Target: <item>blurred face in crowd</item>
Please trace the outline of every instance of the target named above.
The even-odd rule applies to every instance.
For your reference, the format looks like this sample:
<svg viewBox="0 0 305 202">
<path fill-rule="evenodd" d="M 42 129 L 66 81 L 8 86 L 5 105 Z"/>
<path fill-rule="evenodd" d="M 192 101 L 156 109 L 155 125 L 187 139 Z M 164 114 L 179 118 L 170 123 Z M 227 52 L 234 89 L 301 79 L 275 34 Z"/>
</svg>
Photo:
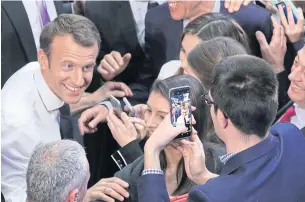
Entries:
<svg viewBox="0 0 305 202">
<path fill-rule="evenodd" d="M 50 47 L 50 54 L 46 55 L 42 49 L 38 53 L 38 58 L 43 76 L 50 89 L 62 100 L 70 104 L 74 104 L 78 103 L 82 95 L 91 82 L 93 75 L 93 70 L 95 65 L 95 61 L 98 54 L 98 45 L 96 44 L 90 47 L 84 47 L 75 42 L 72 35 L 62 35 L 58 36 L 55 36 L 52 43 Z"/>
<path fill-rule="evenodd" d="M 201 42 L 200 38 L 198 36 L 189 34 L 186 34 L 183 39 L 181 45 L 180 55 L 181 67 L 183 70 L 183 74 L 189 74 L 194 77 L 198 79 L 200 79 L 199 78 L 195 72 L 189 65 L 187 59 L 187 57 L 190 51 L 197 45 Z"/>
<path fill-rule="evenodd" d="M 147 102 L 148 108 L 148 109 L 145 115 L 145 121 L 148 128 L 149 133 L 149 137 L 151 135 L 161 122 L 164 118 L 170 111 L 170 105 L 167 99 L 161 94 L 157 92 L 152 92 L 149 97 Z"/>
<path fill-rule="evenodd" d="M 191 20 L 200 15 L 200 6 L 202 3 L 202 1 L 187 1 L 181 0 L 183 1 L 175 0 L 169 0 L 168 3 L 171 16 L 174 20 L 178 20 L 187 19 Z"/>
<path fill-rule="evenodd" d="M 297 56 L 296 57 L 290 73 L 289 77 L 288 77 L 291 82 L 290 86 L 288 90 L 288 94 L 291 99 L 292 100 L 300 106 L 300 107 L 305 109 L 305 48 L 304 48 L 299 51 Z"/>
</svg>

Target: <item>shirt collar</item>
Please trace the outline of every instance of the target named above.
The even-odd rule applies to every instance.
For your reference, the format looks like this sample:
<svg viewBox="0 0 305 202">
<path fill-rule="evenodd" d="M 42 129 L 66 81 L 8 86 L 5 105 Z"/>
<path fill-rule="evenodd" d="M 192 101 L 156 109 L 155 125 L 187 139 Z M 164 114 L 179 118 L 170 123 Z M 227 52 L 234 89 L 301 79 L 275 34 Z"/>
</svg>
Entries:
<svg viewBox="0 0 305 202">
<path fill-rule="evenodd" d="M 58 109 L 64 105 L 64 102 L 55 95 L 51 90 L 45 81 L 42 75 L 41 70 L 40 68 L 34 73 L 33 78 L 34 76 L 34 81 L 38 90 L 40 96 L 45 106 L 48 111 L 52 111 Z"/>
<path fill-rule="evenodd" d="M 296 116 L 303 127 L 305 126 L 305 109 L 300 108 L 297 104 L 293 104 L 295 105 L 295 108 Z"/>
<path fill-rule="evenodd" d="M 232 152 L 234 153 L 230 153 L 220 156 L 219 157 L 220 161 L 224 164 L 231 158 L 239 152 Z"/>
</svg>

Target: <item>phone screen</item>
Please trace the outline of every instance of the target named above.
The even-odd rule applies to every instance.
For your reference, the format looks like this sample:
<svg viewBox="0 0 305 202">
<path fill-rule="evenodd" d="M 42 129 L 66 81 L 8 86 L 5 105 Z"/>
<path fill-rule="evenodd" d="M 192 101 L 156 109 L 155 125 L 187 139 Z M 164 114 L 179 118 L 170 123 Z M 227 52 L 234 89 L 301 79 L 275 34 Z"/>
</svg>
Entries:
<svg viewBox="0 0 305 202">
<path fill-rule="evenodd" d="M 190 89 L 187 85 L 186 87 L 181 87 L 173 89 L 172 88 L 170 92 L 171 112 L 171 122 L 174 127 L 183 126 L 187 127 L 187 132 L 183 134 L 178 135 L 175 139 L 184 138 L 186 138 L 190 136 L 192 131 L 191 119 L 192 115 L 191 105 L 190 94 Z"/>
</svg>

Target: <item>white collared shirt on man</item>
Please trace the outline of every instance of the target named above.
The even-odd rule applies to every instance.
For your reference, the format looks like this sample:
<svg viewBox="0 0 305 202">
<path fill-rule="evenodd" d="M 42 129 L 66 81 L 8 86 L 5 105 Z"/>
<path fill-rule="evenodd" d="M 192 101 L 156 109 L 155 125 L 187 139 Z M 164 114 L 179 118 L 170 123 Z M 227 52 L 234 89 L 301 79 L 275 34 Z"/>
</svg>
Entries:
<svg viewBox="0 0 305 202">
<path fill-rule="evenodd" d="M 30 156 L 36 145 L 41 142 L 49 142 L 61 139 L 59 125 L 59 108 L 65 103 L 53 93 L 45 82 L 41 73 L 39 62 L 31 62 L 18 71 L 7 81 L 2 90 L 1 115 L 1 163 L 1 190 L 7 201 L 17 202 L 26 200 L 26 172 Z"/>
<path fill-rule="evenodd" d="M 291 116 L 291 120 L 290 122 L 295 125 L 300 129 L 304 128 L 305 126 L 305 109 L 300 108 L 296 103 L 295 105 L 295 109 L 296 115 L 292 117 Z"/>
</svg>

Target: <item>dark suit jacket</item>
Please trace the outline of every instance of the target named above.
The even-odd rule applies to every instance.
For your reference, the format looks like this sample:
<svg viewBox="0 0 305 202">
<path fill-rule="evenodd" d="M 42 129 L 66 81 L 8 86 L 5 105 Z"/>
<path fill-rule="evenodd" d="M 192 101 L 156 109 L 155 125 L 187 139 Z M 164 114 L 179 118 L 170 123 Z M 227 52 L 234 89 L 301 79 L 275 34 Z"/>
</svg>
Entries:
<svg viewBox="0 0 305 202">
<path fill-rule="evenodd" d="M 1 88 L 10 76 L 22 67 L 28 63 L 33 61 L 37 61 L 37 52 L 34 39 L 31 28 L 30 23 L 28 19 L 26 11 L 23 5 L 22 1 L 1 1 L 1 41 L 2 45 L 1 60 L 1 64 L 2 68 L 1 73 Z M 61 1 L 54 1 L 55 6 L 58 14 L 61 14 L 65 12 L 63 5 Z"/>
<path fill-rule="evenodd" d="M 196 186 L 190 191 L 188 199 L 189 202 L 207 201 L 212 202 L 276 202 L 285 202 L 289 201 L 294 202 L 305 201 L 305 160 L 305 138 L 301 132 L 293 125 L 289 123 L 278 123 L 271 128 L 271 133 L 265 140 L 254 146 L 237 154 L 227 161 L 219 177 L 210 180 L 205 184 Z M 138 183 L 139 196 L 139 201 L 147 202 L 164 201 L 169 201 L 165 186 L 163 175 L 146 175 L 141 177 Z"/>
<path fill-rule="evenodd" d="M 123 55 L 127 53 L 131 53 L 132 57 L 128 66 L 123 72 L 114 79 L 116 81 L 121 81 L 125 83 L 130 87 L 134 94 L 134 97 L 129 99 L 132 104 L 139 103 L 144 103 L 147 101 L 149 89 L 153 81 L 146 73 L 146 68 L 144 68 L 144 63 L 145 55 L 138 41 L 134 18 L 130 5 L 128 1 L 87 1 L 85 5 L 85 16 L 89 18 L 97 27 L 101 36 L 102 42 L 99 55 L 97 59 L 97 63 L 98 65 L 104 56 L 112 51 L 118 51 Z M 96 72 L 90 87 L 88 89 L 89 92 L 93 92 L 101 86 L 101 75 Z"/>
</svg>

